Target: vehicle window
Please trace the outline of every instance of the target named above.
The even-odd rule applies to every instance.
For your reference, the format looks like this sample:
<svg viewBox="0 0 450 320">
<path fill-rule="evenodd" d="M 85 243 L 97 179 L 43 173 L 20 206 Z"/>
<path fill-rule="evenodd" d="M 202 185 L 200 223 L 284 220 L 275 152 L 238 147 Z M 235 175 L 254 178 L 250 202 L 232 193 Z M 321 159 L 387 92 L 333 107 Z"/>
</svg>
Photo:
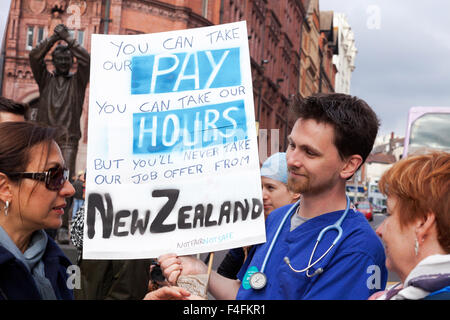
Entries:
<svg viewBox="0 0 450 320">
<path fill-rule="evenodd" d="M 424 115 L 416 120 L 414 122 L 411 126 L 410 142 L 408 154 L 425 152 L 431 149 L 450 152 L 450 113 L 430 113 Z"/>
<path fill-rule="evenodd" d="M 358 209 L 370 209 L 370 208 L 369 204 L 365 203 L 361 203 L 359 204 L 358 205 Z"/>
</svg>

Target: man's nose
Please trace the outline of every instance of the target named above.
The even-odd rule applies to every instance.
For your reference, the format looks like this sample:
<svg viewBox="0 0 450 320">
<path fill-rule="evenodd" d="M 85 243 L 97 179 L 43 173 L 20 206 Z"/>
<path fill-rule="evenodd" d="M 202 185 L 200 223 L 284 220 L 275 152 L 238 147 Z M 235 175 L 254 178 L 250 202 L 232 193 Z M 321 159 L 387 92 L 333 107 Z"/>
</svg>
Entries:
<svg viewBox="0 0 450 320">
<path fill-rule="evenodd" d="M 286 153 L 287 166 L 290 167 L 300 167 L 302 164 L 300 153 L 295 150 L 292 150 Z"/>
</svg>

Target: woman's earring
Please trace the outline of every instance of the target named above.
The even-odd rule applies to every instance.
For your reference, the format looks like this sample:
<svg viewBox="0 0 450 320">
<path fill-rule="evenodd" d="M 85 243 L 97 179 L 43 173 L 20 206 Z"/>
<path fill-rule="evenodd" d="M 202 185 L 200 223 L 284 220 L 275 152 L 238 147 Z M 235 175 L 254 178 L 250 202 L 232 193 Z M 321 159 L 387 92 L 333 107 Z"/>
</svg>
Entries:
<svg viewBox="0 0 450 320">
<path fill-rule="evenodd" d="M 5 203 L 4 212 L 5 216 L 9 215 L 8 214 L 9 205 L 9 201 L 6 201 Z"/>
<path fill-rule="evenodd" d="M 415 254 L 417 257 L 419 250 L 419 243 L 417 238 L 415 238 L 415 247 L 414 245 Z"/>
</svg>

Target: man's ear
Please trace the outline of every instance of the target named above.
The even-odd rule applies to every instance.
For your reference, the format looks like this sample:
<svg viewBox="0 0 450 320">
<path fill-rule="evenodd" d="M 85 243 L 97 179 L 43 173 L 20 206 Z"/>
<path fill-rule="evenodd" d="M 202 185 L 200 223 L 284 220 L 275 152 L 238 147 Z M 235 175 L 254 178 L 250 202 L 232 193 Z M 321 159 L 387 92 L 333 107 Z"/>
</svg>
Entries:
<svg viewBox="0 0 450 320">
<path fill-rule="evenodd" d="M 340 173 L 341 177 L 346 180 L 350 178 L 359 168 L 363 161 L 362 157 L 360 155 L 354 154 L 356 155 L 351 155 L 346 161 Z"/>
<path fill-rule="evenodd" d="M 8 178 L 4 173 L 0 173 L 0 200 L 4 203 L 7 201 L 11 201 L 12 195 L 11 191 L 10 182 Z"/>
</svg>

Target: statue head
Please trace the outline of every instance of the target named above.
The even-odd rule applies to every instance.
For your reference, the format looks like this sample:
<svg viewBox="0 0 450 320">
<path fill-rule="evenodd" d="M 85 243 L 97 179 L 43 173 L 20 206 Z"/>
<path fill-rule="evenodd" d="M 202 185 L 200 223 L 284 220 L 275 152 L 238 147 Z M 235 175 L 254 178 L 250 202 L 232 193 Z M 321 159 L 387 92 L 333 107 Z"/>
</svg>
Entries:
<svg viewBox="0 0 450 320">
<path fill-rule="evenodd" d="M 57 45 L 53 52 L 52 53 L 52 61 L 55 67 L 57 76 L 58 75 L 67 75 L 69 72 L 72 66 L 73 62 L 73 56 L 67 45 Z"/>
</svg>

